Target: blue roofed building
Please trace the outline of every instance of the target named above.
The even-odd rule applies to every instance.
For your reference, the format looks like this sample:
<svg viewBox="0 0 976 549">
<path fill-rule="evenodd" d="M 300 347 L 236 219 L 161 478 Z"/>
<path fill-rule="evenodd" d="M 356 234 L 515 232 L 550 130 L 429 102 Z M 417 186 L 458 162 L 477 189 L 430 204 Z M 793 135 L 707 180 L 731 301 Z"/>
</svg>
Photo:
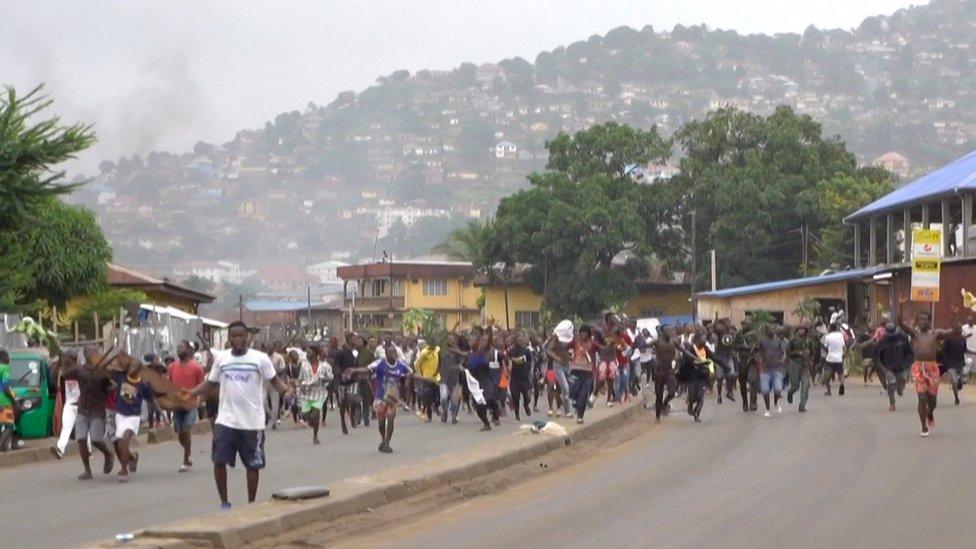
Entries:
<svg viewBox="0 0 976 549">
<path fill-rule="evenodd" d="M 923 310 L 932 313 L 936 326 L 947 327 L 951 305 L 961 302 L 961 290 L 976 291 L 976 229 L 973 217 L 973 202 L 976 195 L 976 150 L 941 168 L 905 185 L 852 213 L 845 220 L 854 234 L 853 264 L 849 270 L 826 273 L 822 275 L 698 293 L 694 297 L 699 318 L 727 317 L 739 322 L 751 311 L 766 310 L 789 324 L 799 321 L 793 311 L 801 300 L 811 298 L 819 300 L 823 311 L 832 306 L 844 308 L 851 324 L 874 324 L 894 312 L 897 296 L 910 294 L 911 280 L 910 258 L 912 231 L 918 226 L 942 231 L 943 263 L 940 280 L 940 301 L 933 303 L 911 303 L 911 313 Z"/>
</svg>

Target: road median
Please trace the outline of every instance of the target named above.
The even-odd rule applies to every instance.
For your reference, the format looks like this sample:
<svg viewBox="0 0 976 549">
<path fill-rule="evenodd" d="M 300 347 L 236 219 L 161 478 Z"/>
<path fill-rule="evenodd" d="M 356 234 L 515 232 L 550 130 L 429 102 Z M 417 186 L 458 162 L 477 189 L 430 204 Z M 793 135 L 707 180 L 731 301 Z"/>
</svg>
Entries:
<svg viewBox="0 0 976 549">
<path fill-rule="evenodd" d="M 475 479 L 511 465 L 527 461 L 552 451 L 614 429 L 629 418 L 643 410 L 639 402 L 630 405 L 598 411 L 587 424 L 577 425 L 566 419 L 567 435 L 562 437 L 517 433 L 471 448 L 445 454 L 419 462 L 382 470 L 375 473 L 347 478 L 330 485 L 331 495 L 321 499 L 302 501 L 269 501 L 247 506 L 228 512 L 190 518 L 148 528 L 135 533 L 135 538 L 127 544 L 142 547 L 174 546 L 180 544 L 227 548 L 239 547 L 319 521 L 330 521 L 404 499 L 441 485 Z M 89 545 L 93 547 L 115 546 L 117 542 L 112 540 Z"/>
</svg>

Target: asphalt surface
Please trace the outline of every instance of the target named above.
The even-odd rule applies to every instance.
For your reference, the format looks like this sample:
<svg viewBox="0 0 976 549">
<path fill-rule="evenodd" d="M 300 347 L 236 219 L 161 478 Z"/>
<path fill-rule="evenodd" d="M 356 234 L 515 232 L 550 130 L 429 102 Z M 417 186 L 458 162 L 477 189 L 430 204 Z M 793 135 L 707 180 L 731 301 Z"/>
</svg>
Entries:
<svg viewBox="0 0 976 549">
<path fill-rule="evenodd" d="M 675 414 L 656 428 L 648 417 L 648 432 L 613 449 L 602 450 L 587 459 L 501 492 L 450 505 L 433 517 L 395 524 L 395 528 L 345 540 L 343 546 L 450 547 L 589 547 L 943 547 L 974 547 L 972 521 L 976 513 L 976 405 L 966 398 L 958 408 L 944 385 L 931 438 L 920 438 L 913 393 L 900 398 L 898 412 L 890 413 L 878 386 L 863 387 L 858 383 L 843 397 L 825 397 L 815 387 L 805 415 L 784 404 L 784 412 L 771 418 L 743 413 L 738 404 L 706 402 L 702 424 L 693 424 L 685 414 Z"/>
<path fill-rule="evenodd" d="M 176 472 L 182 460 L 182 448 L 175 441 L 135 448 L 140 454 L 139 469 L 127 484 L 118 484 L 116 474 L 101 475 L 103 457 L 98 451 L 92 458 L 93 481 L 76 480 L 82 469 L 78 456 L 70 456 L 61 461 L 50 461 L 0 469 L 0 547 L 54 547 L 106 539 L 118 534 L 197 515 L 217 512 L 219 508 L 210 459 L 210 434 L 193 437 L 194 471 L 182 474 Z M 315 484 L 327 485 L 332 481 L 435 457 L 459 448 L 466 448 L 514 432 L 517 426 L 511 414 L 492 433 L 480 433 L 478 417 L 462 412 L 460 425 L 442 425 L 436 417 L 433 424 L 424 424 L 413 414 L 401 412 L 398 416 L 392 445 L 395 451 L 391 456 L 377 452 L 379 437 L 374 421 L 368 428 L 360 427 L 343 436 L 340 431 L 338 417 L 329 412 L 327 427 L 320 431 L 321 446 L 311 446 L 311 429 L 297 429 L 286 419 L 282 430 L 268 432 L 266 447 L 268 466 L 261 474 L 257 501 L 268 500 L 271 493 L 282 488 Z M 228 473 L 229 497 L 234 506 L 246 504 L 244 469 L 239 466 Z"/>
</svg>

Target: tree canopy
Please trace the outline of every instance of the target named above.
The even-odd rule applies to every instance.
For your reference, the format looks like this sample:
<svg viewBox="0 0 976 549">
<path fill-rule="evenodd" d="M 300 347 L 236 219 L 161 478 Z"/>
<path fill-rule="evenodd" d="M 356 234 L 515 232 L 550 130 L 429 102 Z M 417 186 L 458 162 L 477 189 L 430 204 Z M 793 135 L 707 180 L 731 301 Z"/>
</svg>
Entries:
<svg viewBox="0 0 976 549">
<path fill-rule="evenodd" d="M 71 192 L 78 184 L 63 182 L 65 172 L 56 170 L 55 166 L 89 147 L 96 140 L 90 126 L 79 124 L 64 126 L 56 116 L 38 120 L 52 103 L 37 87 L 24 96 L 18 96 L 14 89 L 7 87 L 5 96 L 0 99 L 0 308 L 9 309 L 40 298 L 56 304 L 63 302 L 73 290 L 98 288 L 104 280 L 107 245 L 91 213 L 64 205 L 55 197 Z M 101 272 L 92 262 L 101 257 Z"/>
<path fill-rule="evenodd" d="M 506 261 L 530 264 L 526 276 L 535 291 L 544 295 L 545 309 L 564 316 L 593 316 L 609 304 L 627 301 L 635 292 L 635 281 L 646 269 L 648 260 L 656 258 L 673 267 L 681 262 L 680 228 L 676 227 L 673 200 L 653 187 L 637 183 L 628 172 L 633 166 L 665 161 L 670 155 L 670 144 L 658 134 L 656 128 L 646 131 L 614 123 L 605 123 L 571 136 L 562 133 L 547 145 L 549 156 L 547 171 L 530 175 L 531 188 L 502 199 L 494 224 L 495 241 L 507 254 Z M 614 260 L 627 256 L 632 259 L 630 269 L 619 269 Z"/>
<path fill-rule="evenodd" d="M 858 168 L 854 157 L 839 138 L 823 138 L 821 125 L 808 116 L 795 114 L 789 107 L 780 107 L 767 118 L 729 108 L 713 112 L 703 120 L 689 122 L 674 136 L 684 155 L 680 163 L 680 173 L 668 184 L 684 207 L 683 225 L 690 235 L 694 219 L 697 272 L 696 289 L 706 289 L 709 276 L 707 258 L 710 250 L 717 250 L 719 287 L 726 287 L 793 277 L 802 271 L 804 227 L 819 245 L 811 247 L 810 266 L 849 266 L 843 259 L 849 253 L 842 217 L 891 190 L 891 180 L 887 172 L 874 168 Z"/>
</svg>

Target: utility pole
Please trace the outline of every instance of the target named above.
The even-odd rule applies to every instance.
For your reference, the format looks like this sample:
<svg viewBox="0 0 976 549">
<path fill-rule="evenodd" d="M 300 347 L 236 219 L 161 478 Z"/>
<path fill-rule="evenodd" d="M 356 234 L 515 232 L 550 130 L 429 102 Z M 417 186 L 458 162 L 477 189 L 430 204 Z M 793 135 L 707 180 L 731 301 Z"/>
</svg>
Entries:
<svg viewBox="0 0 976 549">
<path fill-rule="evenodd" d="M 717 273 L 716 250 L 711 248 L 710 253 L 710 263 L 711 285 L 711 291 L 717 291 Z"/>
<path fill-rule="evenodd" d="M 808 227 L 805 223 L 802 227 L 803 253 L 803 275 L 805 278 L 808 274 L 808 235 L 809 231 Z"/>
<path fill-rule="evenodd" d="M 307 285 L 307 333 L 312 330 L 311 307 L 311 300 L 310 285 Z"/>
<path fill-rule="evenodd" d="M 691 250 L 692 254 L 691 261 L 691 294 L 694 296 L 696 284 L 697 268 L 696 227 L 696 213 L 693 209 L 691 212 L 691 239 L 692 243 Z"/>
</svg>

